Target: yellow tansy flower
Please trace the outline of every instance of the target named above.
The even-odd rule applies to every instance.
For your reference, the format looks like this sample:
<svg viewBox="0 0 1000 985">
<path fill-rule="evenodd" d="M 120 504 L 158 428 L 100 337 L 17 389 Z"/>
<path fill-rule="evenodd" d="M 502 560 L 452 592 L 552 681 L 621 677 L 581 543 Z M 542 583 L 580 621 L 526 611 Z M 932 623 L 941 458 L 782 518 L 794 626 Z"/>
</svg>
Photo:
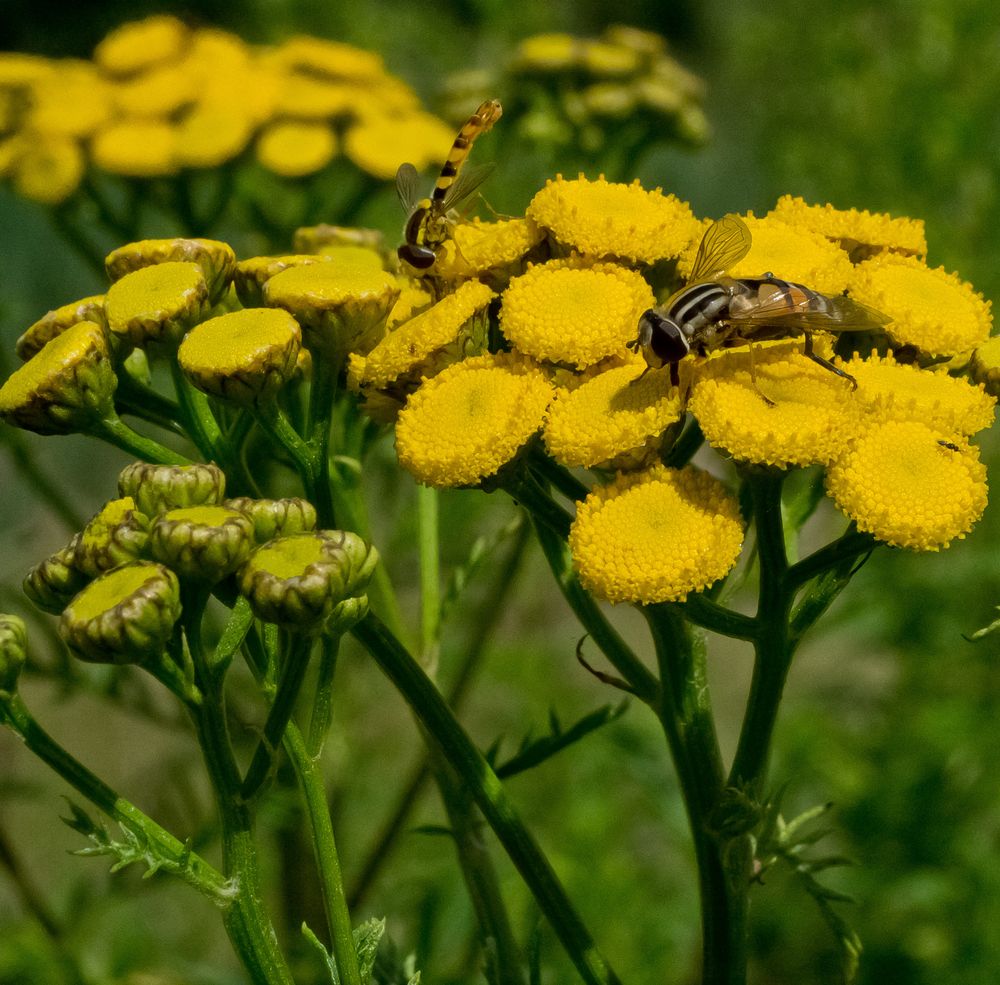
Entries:
<svg viewBox="0 0 1000 985">
<path fill-rule="evenodd" d="M 31 108 L 25 119 L 24 129 L 47 135 L 78 138 L 89 137 L 110 119 L 112 112 L 111 89 L 89 63 L 72 60 L 56 62 L 56 70 L 33 87 Z"/>
<path fill-rule="evenodd" d="M 15 351 L 19 358 L 26 361 L 38 353 L 50 341 L 78 322 L 89 321 L 103 326 L 107 324 L 104 310 L 104 295 L 88 297 L 62 306 L 49 312 L 30 326 L 18 339 L 15 344 Z"/>
<path fill-rule="evenodd" d="M 24 140 L 13 166 L 13 184 L 17 193 L 26 198 L 47 205 L 56 205 L 68 199 L 76 190 L 82 178 L 85 167 L 84 155 L 78 143 L 73 138 L 54 136 Z"/>
<path fill-rule="evenodd" d="M 177 166 L 175 151 L 177 136 L 175 127 L 169 123 L 157 121 L 128 120 L 114 123 L 104 128 L 95 135 L 91 145 L 91 154 L 95 165 L 110 173 L 135 178 L 159 177 L 175 173 Z"/>
<path fill-rule="evenodd" d="M 848 257 L 840 247 L 817 232 L 792 226 L 775 218 L 758 218 L 749 214 L 741 217 L 751 233 L 751 247 L 746 257 L 726 272 L 733 277 L 757 277 L 769 272 L 782 279 L 803 285 L 825 294 L 834 295 L 842 293 L 851 282 L 853 268 Z M 685 277 L 690 275 L 700 240 L 698 236 L 678 262 L 678 272 Z"/>
<path fill-rule="evenodd" d="M 917 259 L 903 256 L 883 255 L 865 261 L 856 268 L 850 291 L 852 297 L 881 311 L 894 320 L 886 331 L 899 343 L 913 345 L 929 355 L 951 355 L 967 351 L 981 344 L 989 337 L 992 321 L 990 304 L 967 283 L 942 268 L 931 269 Z"/>
<path fill-rule="evenodd" d="M 521 70 L 549 72 L 561 71 L 578 66 L 583 57 L 583 47 L 580 39 L 569 34 L 561 33 L 546 33 L 532 36 L 521 41 L 515 51 L 514 60 L 514 68 Z"/>
<path fill-rule="evenodd" d="M 516 264 L 545 237 L 543 231 L 531 220 L 515 218 L 483 223 L 478 219 L 454 225 L 452 238 L 443 245 L 438 254 L 434 269 L 438 276 L 445 279 L 477 276 L 495 268 L 506 267 Z"/>
<path fill-rule="evenodd" d="M 588 39 L 582 43 L 583 62 L 588 71 L 598 76 L 627 76 L 637 71 L 641 63 L 640 54 L 632 48 L 608 42 Z"/>
<path fill-rule="evenodd" d="M 697 419 L 709 443 L 740 461 L 765 464 L 782 468 L 828 463 L 838 456 L 856 427 L 857 412 L 850 398 L 850 383 L 799 354 L 790 353 L 785 358 L 758 362 L 756 366 L 757 388 L 753 384 L 748 370 L 727 375 L 713 374 L 696 382 L 689 403 L 689 409 Z"/>
<path fill-rule="evenodd" d="M 383 388 L 405 374 L 411 374 L 425 367 L 426 361 L 435 353 L 453 344 L 459 339 L 464 326 L 488 305 L 494 294 L 490 288 L 476 281 L 469 281 L 434 305 L 411 318 L 384 337 L 367 356 L 363 364 L 356 364 L 352 376 L 356 385 Z M 461 358 L 464 353 L 457 352 L 455 358 Z"/>
<path fill-rule="evenodd" d="M 325 257 L 315 254 L 292 254 L 283 256 L 260 256 L 239 261 L 236 265 L 234 275 L 234 287 L 240 301 L 246 308 L 264 306 L 263 286 L 270 278 L 291 267 L 330 262 Z"/>
<path fill-rule="evenodd" d="M 984 386 L 987 392 L 994 396 L 1000 396 L 1000 336 L 993 336 L 974 351 L 969 363 L 969 373 L 973 381 Z"/>
<path fill-rule="evenodd" d="M 142 20 L 124 24 L 108 33 L 95 49 L 94 60 L 106 72 L 112 75 L 127 76 L 180 55 L 189 39 L 189 30 L 178 18 L 168 15 L 155 15 Z"/>
<path fill-rule="evenodd" d="M 289 178 L 300 178 L 318 172 L 328 165 L 337 153 L 337 141 L 333 130 L 325 123 L 284 121 L 269 125 L 259 136 L 256 146 L 257 159 L 266 168 L 281 176 Z"/>
<path fill-rule="evenodd" d="M 384 76 L 384 64 L 380 55 L 341 42 L 299 34 L 285 41 L 273 54 L 274 63 L 290 70 L 301 70 L 306 74 L 334 79 L 343 79 L 369 83 Z"/>
<path fill-rule="evenodd" d="M 653 603 L 684 600 L 689 593 L 700 591 L 726 575 L 739 557 L 744 533 L 738 503 L 713 476 L 689 466 L 679 470 L 656 466 L 646 472 L 621 474 L 612 484 L 594 490 L 578 508 L 568 542 L 582 584 L 597 597 L 613 602 Z"/>
<path fill-rule="evenodd" d="M 501 355 L 471 358 L 444 370 L 412 394 L 396 423 L 396 445 L 399 462 L 421 483 L 438 487 L 468 486 L 494 474 L 510 460 L 541 426 L 552 392 L 542 373 L 514 357 Z"/>
<path fill-rule="evenodd" d="M 927 251 L 924 221 L 855 209 L 841 210 L 829 205 L 809 205 L 800 197 L 784 195 L 767 215 L 796 227 L 813 230 L 830 239 L 838 241 L 855 261 L 883 251 L 924 257 Z"/>
<path fill-rule="evenodd" d="M 238 156 L 249 143 L 254 127 L 250 118 L 240 113 L 233 107 L 227 107 L 206 105 L 196 107 L 182 118 L 176 131 L 176 160 L 181 167 L 204 169 L 216 168 Z"/>
<path fill-rule="evenodd" d="M 679 256 L 698 233 L 698 225 L 688 205 L 658 189 L 647 191 L 637 181 L 627 185 L 607 182 L 603 177 L 591 182 L 582 176 L 574 180 L 552 179 L 533 198 L 526 211 L 526 216 L 550 231 L 559 242 L 584 254 L 595 256 L 614 256 L 636 261 L 652 262 L 661 259 Z"/>
<path fill-rule="evenodd" d="M 630 465 L 640 460 L 647 451 L 658 446 L 663 432 L 684 414 L 680 388 L 671 387 L 668 368 L 646 372 L 642 359 L 607 370 L 572 390 L 561 389 L 549 410 L 544 431 L 545 444 L 553 457 L 564 465 L 590 467 L 607 463 L 626 465 L 617 461 L 621 456 L 628 456 Z"/>
<path fill-rule="evenodd" d="M 344 139 L 344 153 L 354 164 L 381 180 L 391 180 L 401 163 L 410 162 L 420 171 L 432 163 L 442 163 L 454 139 L 452 129 L 442 121 L 427 113 L 410 113 L 402 116 L 377 113 L 366 116 L 349 129 Z"/>
<path fill-rule="evenodd" d="M 127 338 L 135 345 L 142 346 L 148 342 L 167 341 L 178 342 L 188 328 L 200 319 L 208 303 L 209 290 L 202 269 L 197 263 L 174 261 L 147 266 L 126 275 L 111 285 L 106 296 L 105 305 L 109 329 L 116 335 Z"/>
<path fill-rule="evenodd" d="M 131 78 L 119 82 L 113 89 L 113 99 L 120 116 L 136 118 L 160 118 L 175 114 L 193 102 L 197 95 L 197 79 L 183 62 L 157 66 Z"/>
<path fill-rule="evenodd" d="M 919 421 L 935 429 L 967 436 L 992 425 L 997 400 L 981 386 L 974 386 L 964 380 L 940 371 L 923 370 L 913 365 L 901 365 L 890 356 L 885 358 L 854 358 L 839 365 L 858 382 L 854 397 L 866 412 L 881 421 L 890 420 Z"/>
<path fill-rule="evenodd" d="M 146 267 L 171 261 L 188 261 L 198 264 L 208 285 L 211 302 L 216 304 L 228 288 L 236 266 L 236 258 L 233 249 L 226 242 L 201 238 L 178 238 L 168 239 L 148 239 L 126 244 L 112 251 L 105 259 L 105 267 L 110 279 L 115 282 L 129 273 Z"/>
<path fill-rule="evenodd" d="M 275 106 L 275 113 L 305 120 L 327 120 L 335 117 L 354 116 L 359 99 L 370 98 L 370 94 L 354 86 L 296 73 L 284 77 Z"/>
<path fill-rule="evenodd" d="M 827 491 L 840 509 L 857 523 L 858 528 L 893 546 L 933 552 L 947 546 L 954 538 L 963 538 L 984 511 L 987 500 L 986 471 L 975 448 L 964 442 L 956 444 L 950 435 L 920 423 L 895 421 L 867 430 L 827 472 Z"/>
<path fill-rule="evenodd" d="M 502 329 L 507 339 L 521 351 L 535 358 L 586 367 L 625 348 L 626 344 L 634 339 L 641 314 L 655 303 L 653 292 L 645 280 L 634 271 L 612 264 L 583 265 L 557 260 L 531 268 L 526 274 L 513 279 L 504 294 L 500 318 Z"/>
</svg>

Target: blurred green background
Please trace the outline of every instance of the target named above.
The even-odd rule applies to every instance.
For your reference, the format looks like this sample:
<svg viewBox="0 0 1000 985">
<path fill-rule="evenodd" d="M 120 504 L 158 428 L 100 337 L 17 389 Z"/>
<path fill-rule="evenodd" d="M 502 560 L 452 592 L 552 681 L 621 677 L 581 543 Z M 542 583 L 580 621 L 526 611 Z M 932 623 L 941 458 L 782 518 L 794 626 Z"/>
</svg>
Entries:
<svg viewBox="0 0 1000 985">
<path fill-rule="evenodd" d="M 448 72 L 492 65 L 529 33 L 558 30 L 590 36 L 617 22 L 664 33 L 676 58 L 705 79 L 712 139 L 698 152 L 659 146 L 638 160 L 635 176 L 687 199 L 700 216 L 770 208 L 780 194 L 925 219 L 932 264 L 958 271 L 989 298 L 1000 298 L 1000 15 L 988 0 L 857 2 L 560 2 L 516 6 L 498 0 L 199 3 L 51 3 L 0 2 L 3 49 L 86 57 L 111 26 L 165 9 L 201 24 L 217 24 L 260 44 L 300 31 L 372 48 L 434 108 Z M 786 784 L 789 812 L 832 801 L 830 842 L 858 863 L 829 880 L 858 901 L 842 909 L 865 943 L 859 982 L 976 984 L 1000 979 L 1000 782 L 995 764 L 1000 760 L 1000 633 L 972 645 L 962 637 L 991 621 L 1000 602 L 1000 511 L 994 503 L 969 539 L 933 556 L 878 550 L 797 658 L 780 724 L 773 777 Z M 693 982 L 697 927 L 693 871 L 681 807 L 656 724 L 635 708 L 563 757 L 511 782 L 512 791 L 624 982 Z M 226 983 L 240 981 L 209 907 L 163 877 L 142 884 L 136 871 L 107 876 L 103 862 L 69 857 L 81 839 L 58 822 L 61 789 L 5 734 L 0 736 L 0 984 L 74 983 L 72 968 L 83 968 L 86 982 Z M 462 717 L 485 747 L 502 733 L 513 743 L 553 707 L 565 720 L 616 698 L 579 669 L 572 655 L 580 632 L 531 551 Z M 82 693 L 40 675 L 24 683 L 29 700 L 55 734 L 182 836 L 211 839 L 211 806 L 191 764 L 194 747 L 185 732 L 129 711 L 129 694 L 100 698 L 100 673 Z M 337 818 L 349 882 L 356 876 L 373 831 L 419 753 L 419 740 L 397 697 L 358 655 L 349 656 L 341 678 L 341 723 L 331 756 Z M 447 839 L 410 828 L 355 916 L 384 915 L 400 953 L 416 952 L 427 982 L 476 981 L 471 920 Z M 0 332 L 8 361 L 16 335 L 48 309 L 104 288 L 53 233 L 43 210 L 0 189 Z M 793 883 L 776 874 L 754 893 L 752 981 L 771 984 L 838 981 L 836 952 L 814 908 Z M 39 509 L 3 450 L 2 608 L 24 612 L 18 584 L 28 566 L 66 541 L 59 519 Z M 80 514 L 89 515 L 110 495 L 124 457 L 72 436 L 34 442 L 42 467 L 68 489 Z M 499 163 L 486 194 L 500 212 L 519 213 L 547 175 L 538 155 L 495 138 L 487 151 Z M 384 553 L 403 592 L 414 590 L 414 565 L 406 537 L 412 488 L 394 486 L 387 465 L 378 480 Z M 750 652 L 731 645 L 711 651 L 714 692 L 725 749 L 731 752 L 749 674 Z M 472 492 L 445 495 L 452 563 L 463 557 L 476 535 L 510 518 L 510 505 Z M 294 939 L 309 879 L 274 862 L 289 897 L 282 933 Z M 293 817 L 279 802 L 266 830 L 277 859 L 294 857 Z M 389 188 L 364 218 L 395 237 L 400 220 Z M 536 920 L 511 870 L 500 867 L 525 937 Z M 546 982 L 573 981 L 571 970 L 543 929 Z M 442 674 L 452 674 L 466 639 L 459 633 L 445 640 Z M 440 823 L 438 801 L 427 793 L 410 825 Z M 1000 447 L 995 430 L 981 441 L 996 481 Z M 626 633 L 639 639 L 638 621 L 616 613 Z M 841 521 L 822 513 L 818 537 Z"/>
</svg>

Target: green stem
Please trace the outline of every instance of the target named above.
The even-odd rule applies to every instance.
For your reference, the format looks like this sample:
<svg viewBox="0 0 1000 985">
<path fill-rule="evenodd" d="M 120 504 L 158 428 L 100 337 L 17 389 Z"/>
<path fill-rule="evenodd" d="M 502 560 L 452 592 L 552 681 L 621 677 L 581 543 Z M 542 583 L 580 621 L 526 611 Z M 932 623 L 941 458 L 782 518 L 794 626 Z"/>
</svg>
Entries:
<svg viewBox="0 0 1000 985">
<path fill-rule="evenodd" d="M 321 655 L 317 677 L 315 693 L 309 727 L 308 744 L 308 751 L 311 757 L 319 757 L 322 752 L 332 719 L 333 684 L 338 658 L 340 635 L 325 634 L 321 639 Z"/>
<path fill-rule="evenodd" d="M 875 539 L 869 534 L 859 532 L 852 528 L 837 540 L 810 555 L 789 568 L 786 577 L 786 584 L 794 589 L 816 576 L 847 561 L 853 563 L 859 557 L 872 551 L 876 545 Z"/>
<path fill-rule="evenodd" d="M 193 464 L 190 459 L 133 430 L 116 416 L 103 419 L 93 424 L 88 433 L 111 444 L 144 461 L 167 465 L 188 465 Z"/>
<path fill-rule="evenodd" d="M 439 620 L 441 611 L 438 491 L 431 486 L 417 485 L 418 536 L 421 612 L 421 655 L 423 664 L 428 670 L 431 677 L 435 677 L 439 636 Z"/>
<path fill-rule="evenodd" d="M 183 843 L 108 786 L 57 743 L 35 720 L 18 695 L 4 697 L 0 703 L 0 720 L 7 724 L 32 752 L 85 798 L 140 841 L 151 846 L 163 869 L 176 875 L 211 899 L 215 904 L 225 908 L 231 905 L 234 898 L 234 887 L 225 877 Z"/>
<path fill-rule="evenodd" d="M 685 602 L 680 604 L 690 621 L 707 630 L 736 639 L 753 640 L 758 636 L 759 626 L 755 619 L 729 609 L 715 602 L 700 592 L 689 595 Z"/>
<path fill-rule="evenodd" d="M 704 436 L 697 421 L 692 417 L 683 431 L 663 457 L 664 465 L 675 468 L 680 468 L 687 464 L 704 443 Z"/>
<path fill-rule="evenodd" d="M 315 505 L 317 498 L 318 459 L 314 451 L 292 427 L 286 416 L 274 402 L 266 406 L 254 410 L 254 416 L 256 421 L 276 446 L 285 450 L 291 458 L 303 484 L 307 496 Z"/>
<path fill-rule="evenodd" d="M 168 357 L 172 374 L 180 412 L 185 429 L 205 460 L 229 464 L 221 429 L 211 410 L 207 396 L 192 385 L 184 374 L 174 354 Z"/>
<path fill-rule="evenodd" d="M 336 516 L 331 485 L 330 456 L 330 443 L 331 423 L 336 393 L 336 373 L 326 357 L 318 351 L 313 354 L 313 377 L 310 389 L 307 423 L 309 438 L 308 443 L 316 462 L 315 487 L 315 501 L 319 526 L 328 529 L 336 527 Z"/>
<path fill-rule="evenodd" d="M 404 698 L 473 797 L 538 903 L 583 979 L 589 985 L 610 985 L 619 981 L 576 912 L 549 863 L 516 813 L 498 778 L 452 714 L 440 694 L 415 660 L 374 614 L 370 613 L 351 630 Z"/>
<path fill-rule="evenodd" d="M 151 387 L 138 382 L 126 372 L 120 372 L 115 398 L 116 407 L 120 413 L 126 413 L 169 431 L 186 437 L 186 433 L 179 422 L 181 411 L 177 403 L 164 396 Z"/>
</svg>

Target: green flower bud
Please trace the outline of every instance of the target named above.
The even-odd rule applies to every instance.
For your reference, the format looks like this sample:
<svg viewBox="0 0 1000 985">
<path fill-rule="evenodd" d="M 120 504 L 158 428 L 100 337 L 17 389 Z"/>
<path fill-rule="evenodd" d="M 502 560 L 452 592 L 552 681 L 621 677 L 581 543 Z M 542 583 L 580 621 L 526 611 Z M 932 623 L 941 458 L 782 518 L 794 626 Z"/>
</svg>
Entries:
<svg viewBox="0 0 1000 985">
<path fill-rule="evenodd" d="M 348 598 L 336 605 L 326 623 L 325 628 L 327 632 L 337 635 L 342 635 L 347 632 L 367 615 L 369 611 L 369 603 L 367 595 Z"/>
<path fill-rule="evenodd" d="M 118 248 L 106 257 L 105 266 L 111 281 L 117 281 L 131 273 L 149 266 L 173 262 L 194 262 L 201 268 L 209 293 L 210 303 L 215 304 L 224 296 L 232 279 L 236 264 L 235 253 L 229 245 L 223 242 L 205 239 L 191 239 L 178 238 L 140 241 Z"/>
<path fill-rule="evenodd" d="M 339 365 L 352 352 L 367 354 L 385 334 L 385 321 L 400 292 L 400 286 L 390 274 L 381 270 L 338 269 L 337 263 L 327 263 L 289 268 L 265 282 L 263 293 L 266 305 L 288 310 L 303 328 L 303 343 L 316 356 L 321 354 L 335 365 Z"/>
<path fill-rule="evenodd" d="M 251 258 L 237 262 L 234 277 L 234 286 L 238 297 L 245 308 L 255 308 L 264 306 L 263 286 L 270 278 L 289 268 L 329 262 L 325 257 L 304 251 L 303 253 L 273 257 L 265 256 Z"/>
<path fill-rule="evenodd" d="M 123 664 L 149 661 L 161 654 L 181 613 L 180 592 L 176 575 L 162 565 L 144 561 L 136 561 L 105 573 L 80 592 L 65 609 L 59 624 L 60 635 L 75 655 L 89 662 Z"/>
<path fill-rule="evenodd" d="M 140 384 L 148 386 L 153 382 L 148 358 L 143 349 L 133 349 L 122 362 L 122 368 L 129 377 Z"/>
<path fill-rule="evenodd" d="M 110 501 L 90 520 L 77 539 L 73 565 L 86 576 L 96 577 L 103 572 L 137 559 L 145 548 L 149 535 L 150 519 L 138 510 L 131 496 Z"/>
<path fill-rule="evenodd" d="M 85 298 L 50 311 L 26 330 L 15 343 L 15 352 L 21 360 L 26 361 L 32 358 L 50 341 L 74 325 L 82 321 L 93 322 L 106 328 L 106 319 L 104 311 L 104 295 L 99 295 Z"/>
<path fill-rule="evenodd" d="M 1000 336 L 994 336 L 974 351 L 968 365 L 968 372 L 973 382 L 983 384 L 987 392 L 994 396 L 1000 397 Z"/>
<path fill-rule="evenodd" d="M 136 462 L 126 467 L 119 475 L 118 486 L 120 495 L 132 498 L 141 512 L 150 517 L 175 509 L 205 505 L 218 505 L 223 502 L 225 490 L 225 473 L 214 464 L 195 464 L 187 466 L 158 465 L 141 462 Z"/>
<path fill-rule="evenodd" d="M 12 614 L 0 614 L 0 692 L 14 693 L 19 675 L 26 661 L 27 634 L 23 620 Z"/>
<path fill-rule="evenodd" d="M 208 304 L 208 285 L 198 263 L 175 261 L 146 266 L 127 274 L 110 287 L 106 296 L 105 306 L 110 330 L 113 334 L 139 347 L 154 341 L 178 342 L 189 328 L 200 320 Z"/>
<path fill-rule="evenodd" d="M 236 570 L 254 547 L 254 523 L 246 514 L 220 506 L 197 506 L 172 510 L 157 517 L 152 526 L 149 548 L 152 557 L 169 566 L 181 576 L 198 582 L 212 584 Z"/>
<path fill-rule="evenodd" d="M 55 614 L 61 613 L 68 603 L 87 583 L 89 579 L 75 566 L 75 553 L 80 540 L 80 534 L 76 534 L 67 546 L 32 568 L 23 583 L 23 590 L 31 602 L 43 611 Z"/>
<path fill-rule="evenodd" d="M 261 546 L 251 555 L 238 574 L 240 590 L 247 597 L 256 616 L 260 619 L 303 632 L 319 632 L 341 602 L 362 593 L 378 561 L 377 551 L 353 533 L 341 531 L 319 531 L 277 538 Z"/>
<path fill-rule="evenodd" d="M 254 499 L 250 497 L 238 497 L 224 501 L 223 505 L 231 509 L 237 510 L 250 516 L 254 524 L 254 538 L 259 545 L 276 538 L 314 530 L 317 518 L 315 509 L 311 503 L 301 498 L 269 499 Z"/>
<path fill-rule="evenodd" d="M 104 329 L 92 322 L 80 322 L 61 333 L 9 377 L 0 389 L 0 418 L 9 424 L 42 434 L 61 434 L 85 431 L 94 422 L 114 415 L 113 397 L 117 384 Z"/>
<path fill-rule="evenodd" d="M 194 327 L 181 342 L 177 357 L 183 371 L 193 384 L 205 393 L 246 406 L 271 400 L 295 372 L 298 354 L 301 348 L 302 332 L 296 320 L 286 312 L 276 309 L 256 308 L 237 311 L 210 319 Z"/>
</svg>

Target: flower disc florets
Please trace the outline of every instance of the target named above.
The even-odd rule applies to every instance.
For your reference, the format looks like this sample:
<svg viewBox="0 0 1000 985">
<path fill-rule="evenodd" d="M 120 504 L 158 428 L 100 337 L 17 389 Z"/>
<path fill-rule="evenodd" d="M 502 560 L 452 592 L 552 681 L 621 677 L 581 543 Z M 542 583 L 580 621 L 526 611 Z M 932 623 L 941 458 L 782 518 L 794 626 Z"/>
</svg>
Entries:
<svg viewBox="0 0 1000 985">
<path fill-rule="evenodd" d="M 220 241 L 196 238 L 146 239 L 117 248 L 105 258 L 105 265 L 109 278 L 115 282 L 128 274 L 146 267 L 171 262 L 194 262 L 200 267 L 208 287 L 210 303 L 216 304 L 225 293 L 231 283 L 236 267 L 235 253 L 229 245 Z"/>
<path fill-rule="evenodd" d="M 125 275 L 111 285 L 106 296 L 105 308 L 111 332 L 139 347 L 151 342 L 178 343 L 188 329 L 200 320 L 208 306 L 209 291 L 201 266 L 190 261 L 169 261 L 143 267 Z"/>
<path fill-rule="evenodd" d="M 73 565 L 86 576 L 93 578 L 105 571 L 139 558 L 146 546 L 149 536 L 150 521 L 148 517 L 139 511 L 131 496 L 109 501 L 85 526 L 76 542 Z"/>
<path fill-rule="evenodd" d="M 727 574 L 736 562 L 742 546 L 743 526 L 737 502 L 713 476 L 689 466 L 679 470 L 657 466 L 645 472 L 623 474 L 608 486 L 596 488 L 579 507 L 568 539 L 574 563 L 584 586 L 596 596 L 612 602 L 652 603 L 684 600 L 689 593 L 702 590 Z"/>
</svg>

